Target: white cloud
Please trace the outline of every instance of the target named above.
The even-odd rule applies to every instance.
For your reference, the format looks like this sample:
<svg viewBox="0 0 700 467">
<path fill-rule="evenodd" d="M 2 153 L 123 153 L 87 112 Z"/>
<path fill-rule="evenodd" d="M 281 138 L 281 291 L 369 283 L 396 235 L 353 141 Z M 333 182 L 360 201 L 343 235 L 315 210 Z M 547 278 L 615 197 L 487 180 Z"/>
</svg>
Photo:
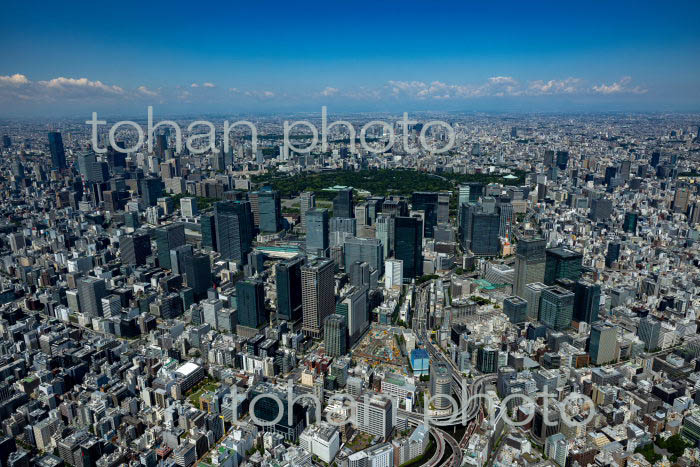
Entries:
<svg viewBox="0 0 700 467">
<path fill-rule="evenodd" d="M 143 94 L 149 96 L 157 96 L 158 94 L 157 92 L 150 90 L 145 86 L 139 86 L 136 90 Z"/>
<path fill-rule="evenodd" d="M 192 88 L 197 88 L 200 86 L 196 83 L 193 83 L 189 86 Z"/>
<path fill-rule="evenodd" d="M 269 99 L 275 97 L 275 93 L 271 91 L 258 91 L 252 90 L 254 91 L 247 91 L 244 93 L 246 96 L 253 97 L 260 99 Z"/>
<path fill-rule="evenodd" d="M 16 86 L 20 85 L 29 84 L 30 82 L 26 76 L 22 74 L 17 73 L 17 74 L 6 76 L 0 76 L 0 85 L 11 85 Z"/>
<path fill-rule="evenodd" d="M 72 93 L 85 94 L 84 91 L 97 91 L 101 93 L 114 95 L 119 94 L 123 94 L 124 90 L 120 87 L 115 85 L 107 85 L 98 80 L 99 81 L 92 81 L 85 78 L 73 78 L 60 77 L 45 81 L 39 81 L 39 85 L 43 86 L 49 89 L 59 91 L 63 93 Z"/>
<path fill-rule="evenodd" d="M 643 94 L 649 91 L 648 90 L 639 86 L 630 87 L 629 85 L 632 80 L 630 76 L 624 76 L 618 81 L 611 84 L 605 84 L 595 85 L 591 88 L 594 92 L 605 95 L 622 93 Z"/>
<path fill-rule="evenodd" d="M 578 86 L 582 80 L 578 78 L 570 77 L 563 80 L 554 80 L 554 79 L 547 81 L 540 80 L 532 81 L 529 84 L 527 94 L 530 95 L 555 94 L 572 94 L 582 91 Z"/>
<path fill-rule="evenodd" d="M 203 87 L 208 88 L 212 88 L 217 87 L 212 83 L 208 82 L 204 82 L 206 83 L 203 83 Z"/>
<path fill-rule="evenodd" d="M 332 87 L 328 86 L 322 91 L 320 93 L 321 96 L 328 97 L 335 95 L 339 92 L 339 89 L 337 88 Z"/>
</svg>

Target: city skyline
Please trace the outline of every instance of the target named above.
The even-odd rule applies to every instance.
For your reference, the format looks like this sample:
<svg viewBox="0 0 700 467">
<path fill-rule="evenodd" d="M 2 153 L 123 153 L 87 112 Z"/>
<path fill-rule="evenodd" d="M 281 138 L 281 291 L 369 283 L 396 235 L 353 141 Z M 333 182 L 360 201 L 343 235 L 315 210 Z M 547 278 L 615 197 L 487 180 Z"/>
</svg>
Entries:
<svg viewBox="0 0 700 467">
<path fill-rule="evenodd" d="M 569 112 L 624 111 L 694 111 L 700 109 L 699 67 L 694 63 L 700 36 L 693 22 L 700 6 L 684 1 L 672 8 L 627 2 L 581 6 L 508 4 L 496 7 L 448 2 L 430 6 L 425 16 L 416 14 L 422 4 L 410 3 L 398 10 L 389 5 L 355 4 L 350 7 L 319 4 L 300 12 L 295 6 L 273 3 L 268 14 L 256 6 L 217 5 L 201 11 L 172 3 L 165 5 L 124 4 L 120 15 L 94 7 L 53 12 L 49 19 L 29 3 L 8 4 L 0 24 L 3 47 L 0 69 L 0 117 L 77 116 L 93 110 L 115 115 L 130 114 L 152 104 L 167 114 L 314 111 L 324 104 L 339 112 L 448 110 L 453 111 Z M 21 38 L 30 23 L 32 41 Z"/>
</svg>

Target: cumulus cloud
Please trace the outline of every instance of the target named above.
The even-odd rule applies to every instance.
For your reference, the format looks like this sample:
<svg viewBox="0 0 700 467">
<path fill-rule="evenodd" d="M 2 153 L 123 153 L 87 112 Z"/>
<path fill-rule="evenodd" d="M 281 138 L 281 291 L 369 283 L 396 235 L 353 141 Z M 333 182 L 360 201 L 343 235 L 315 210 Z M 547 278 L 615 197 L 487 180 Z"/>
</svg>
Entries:
<svg viewBox="0 0 700 467">
<path fill-rule="evenodd" d="M 107 85 L 98 80 L 99 81 L 92 81 L 86 78 L 73 78 L 59 77 L 46 81 L 39 81 L 39 85 L 66 93 L 76 93 L 83 94 L 83 91 L 95 91 L 108 94 L 123 94 L 124 90 L 120 87 L 115 85 Z"/>
<path fill-rule="evenodd" d="M 17 73 L 12 75 L 6 76 L 0 76 L 0 85 L 9 85 L 16 86 L 20 85 L 29 84 L 30 82 L 26 76 L 22 74 Z"/>
<path fill-rule="evenodd" d="M 605 95 L 622 93 L 643 94 L 649 91 L 648 90 L 639 86 L 630 86 L 632 79 L 630 76 L 624 76 L 618 81 L 611 84 L 606 84 L 594 85 L 592 88 L 594 92 Z"/>
<path fill-rule="evenodd" d="M 199 84 L 195 83 L 191 83 L 190 87 L 193 88 L 198 88 L 199 86 Z"/>
<path fill-rule="evenodd" d="M 245 95 L 250 97 L 254 97 L 260 99 L 269 99 L 275 97 L 276 94 L 274 92 L 266 90 L 264 91 L 258 91 L 252 90 L 254 91 L 245 91 Z"/>
<path fill-rule="evenodd" d="M 580 90 L 579 85 L 582 79 L 571 77 L 561 80 L 554 80 L 544 81 L 542 80 L 530 81 L 527 94 L 531 95 L 548 94 L 571 94 L 582 91 Z"/>
<path fill-rule="evenodd" d="M 320 96 L 329 97 L 335 95 L 339 92 L 338 88 L 331 87 L 329 86 L 320 92 Z"/>
<path fill-rule="evenodd" d="M 208 88 L 212 88 L 217 87 L 212 83 L 208 82 L 204 82 L 206 83 L 203 83 L 203 87 Z"/>
<path fill-rule="evenodd" d="M 159 94 L 157 92 L 150 90 L 145 86 L 142 85 L 137 88 L 137 91 L 143 94 L 144 95 L 154 97 L 152 96 L 156 96 Z"/>
</svg>

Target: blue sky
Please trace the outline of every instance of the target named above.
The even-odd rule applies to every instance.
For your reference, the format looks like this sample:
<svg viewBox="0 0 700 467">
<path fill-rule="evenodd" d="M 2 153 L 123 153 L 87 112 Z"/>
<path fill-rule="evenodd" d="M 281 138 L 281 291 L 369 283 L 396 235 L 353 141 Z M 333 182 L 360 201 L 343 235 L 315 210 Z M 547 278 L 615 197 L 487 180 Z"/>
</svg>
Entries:
<svg viewBox="0 0 700 467">
<path fill-rule="evenodd" d="M 149 103 L 161 111 L 185 113 L 316 110 L 323 104 L 336 111 L 413 110 L 575 111 L 622 110 L 700 111 L 700 27 L 700 2 L 500 2 L 497 6 L 478 2 L 375 1 L 275 2 L 262 0 L 255 2 L 118 2 L 77 2 L 51 7 L 45 3 L 4 1 L 0 30 L 0 115 L 54 115 L 78 113 L 93 110 L 115 114 L 142 111 Z"/>
</svg>

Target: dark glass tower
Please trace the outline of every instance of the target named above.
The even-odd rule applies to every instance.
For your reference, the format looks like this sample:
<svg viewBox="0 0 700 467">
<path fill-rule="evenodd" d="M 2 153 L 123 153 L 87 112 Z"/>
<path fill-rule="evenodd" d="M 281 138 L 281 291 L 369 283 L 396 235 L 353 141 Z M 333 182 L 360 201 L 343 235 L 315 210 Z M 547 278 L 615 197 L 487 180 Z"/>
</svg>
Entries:
<svg viewBox="0 0 700 467">
<path fill-rule="evenodd" d="M 223 259 L 232 260 L 244 265 L 247 259 L 247 254 L 251 248 L 253 236 L 253 218 L 249 202 L 245 201 L 222 201 L 215 203 L 214 208 L 216 223 L 216 234 L 217 250 Z"/>
<path fill-rule="evenodd" d="M 333 202 L 333 217 L 353 218 L 354 216 L 353 196 L 352 189 L 348 188 L 339 191 L 336 197 Z"/>
<path fill-rule="evenodd" d="M 121 259 L 124 264 L 137 265 L 142 265 L 146 264 L 146 258 L 152 254 L 150 239 L 149 235 L 142 233 L 134 233 L 136 234 L 123 236 L 119 238 Z"/>
<path fill-rule="evenodd" d="M 157 250 L 157 255 L 160 267 L 166 269 L 171 269 L 171 259 L 170 250 L 185 245 L 184 223 L 175 223 L 156 229 L 155 232 L 155 239 Z"/>
<path fill-rule="evenodd" d="M 216 232 L 216 226 L 215 217 L 214 213 L 203 213 L 200 218 L 201 229 L 202 239 L 202 247 L 217 251 Z"/>
<path fill-rule="evenodd" d="M 403 276 L 405 282 L 410 282 L 411 279 L 417 278 L 423 275 L 423 260 L 422 251 L 423 229 L 421 220 L 414 217 L 397 217 L 395 220 L 395 258 L 403 261 Z"/>
<path fill-rule="evenodd" d="M 325 351 L 328 356 L 333 357 L 344 356 L 347 352 L 347 325 L 346 318 L 338 314 L 332 314 L 325 319 L 324 329 Z"/>
<path fill-rule="evenodd" d="M 276 232 L 280 231 L 282 227 L 281 204 L 279 193 L 268 188 L 258 191 L 259 215 L 259 229 L 263 232 Z"/>
<path fill-rule="evenodd" d="M 51 155 L 52 165 L 53 169 L 62 169 L 66 168 L 66 160 L 64 147 L 61 133 L 57 132 L 49 132 L 48 135 L 49 146 Z"/>
<path fill-rule="evenodd" d="M 546 257 L 544 283 L 547 285 L 553 285 L 557 279 L 568 279 L 575 281 L 580 279 L 582 272 L 582 266 L 583 254 L 561 247 L 546 250 Z"/>
<path fill-rule="evenodd" d="M 638 213 L 634 212 L 627 212 L 624 219 L 623 226 L 623 231 L 627 233 L 632 233 L 632 234 L 636 233 L 637 226 L 638 220 Z"/>
<path fill-rule="evenodd" d="M 424 234 L 426 238 L 434 238 L 434 229 L 438 222 L 438 204 L 439 198 L 438 193 L 432 192 L 414 192 L 412 196 L 412 209 L 423 211 L 425 217 Z"/>
<path fill-rule="evenodd" d="M 237 310 L 238 324 L 252 328 L 257 328 L 264 324 L 268 321 L 267 311 L 264 304 L 265 297 L 264 286 L 262 282 L 257 280 L 244 280 L 236 283 Z"/>
<path fill-rule="evenodd" d="M 306 241 L 306 248 L 309 253 L 319 256 L 324 256 L 326 251 L 329 247 L 329 220 L 328 211 L 325 209 L 314 208 L 307 211 L 306 216 L 306 228 L 307 232 Z"/>
<path fill-rule="evenodd" d="M 301 268 L 305 261 L 304 256 L 300 256 L 278 263 L 276 267 L 277 316 L 277 318 L 289 321 L 296 321 L 302 318 L 302 298 L 301 275 Z"/>
<path fill-rule="evenodd" d="M 581 280 L 575 283 L 575 297 L 573 319 L 578 322 L 584 322 L 591 324 L 598 321 L 598 314 L 600 303 L 601 290 L 600 286 L 584 280 Z"/>
</svg>

